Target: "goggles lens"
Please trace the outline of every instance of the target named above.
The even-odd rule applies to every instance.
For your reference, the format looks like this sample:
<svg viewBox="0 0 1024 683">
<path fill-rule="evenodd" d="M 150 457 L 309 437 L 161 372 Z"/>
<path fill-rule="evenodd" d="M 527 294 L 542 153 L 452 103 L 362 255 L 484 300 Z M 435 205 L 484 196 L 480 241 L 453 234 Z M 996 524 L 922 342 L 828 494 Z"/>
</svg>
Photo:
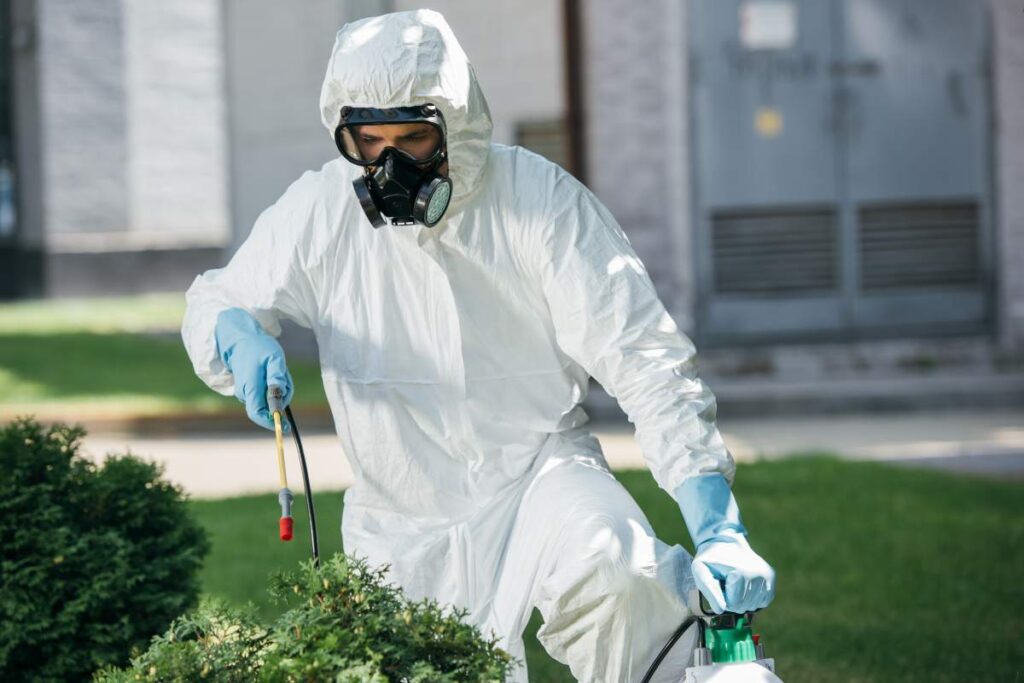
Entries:
<svg viewBox="0 0 1024 683">
<path fill-rule="evenodd" d="M 378 165 L 386 149 L 390 148 L 411 162 L 420 164 L 437 160 L 444 152 L 444 137 L 443 118 L 432 104 L 421 107 L 407 107 L 392 109 L 343 109 L 341 125 L 336 129 L 335 138 L 339 151 L 348 161 L 361 166 Z"/>
<path fill-rule="evenodd" d="M 385 149 L 390 147 L 415 163 L 431 162 L 439 156 L 442 146 L 442 136 L 439 128 L 429 123 L 416 124 L 383 124 L 372 126 L 362 125 L 342 126 L 339 131 L 339 149 L 348 161 L 361 165 L 372 165 L 380 159 Z"/>
</svg>

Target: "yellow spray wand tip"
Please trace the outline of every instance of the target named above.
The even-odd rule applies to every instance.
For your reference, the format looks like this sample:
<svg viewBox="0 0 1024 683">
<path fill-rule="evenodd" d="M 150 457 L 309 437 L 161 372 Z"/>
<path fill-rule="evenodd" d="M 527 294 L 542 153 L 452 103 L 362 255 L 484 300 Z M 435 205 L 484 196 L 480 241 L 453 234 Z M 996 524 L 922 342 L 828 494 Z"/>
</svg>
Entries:
<svg viewBox="0 0 1024 683">
<path fill-rule="evenodd" d="M 274 412 L 275 432 L 275 436 L 280 485 L 282 489 L 288 489 L 285 466 L 284 453 L 284 444 L 280 412 Z"/>
</svg>

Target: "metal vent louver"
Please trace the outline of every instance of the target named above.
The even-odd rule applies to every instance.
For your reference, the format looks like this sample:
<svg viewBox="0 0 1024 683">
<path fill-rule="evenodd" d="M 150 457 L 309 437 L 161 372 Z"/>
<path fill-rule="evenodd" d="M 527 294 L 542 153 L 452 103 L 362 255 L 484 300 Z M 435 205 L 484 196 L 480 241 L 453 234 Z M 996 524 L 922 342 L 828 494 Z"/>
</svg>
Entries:
<svg viewBox="0 0 1024 683">
<path fill-rule="evenodd" d="M 723 294 L 785 294 L 834 290 L 837 286 L 837 234 L 834 208 L 799 208 L 758 211 L 721 211 L 712 214 L 712 244 L 715 292 Z"/>
<path fill-rule="evenodd" d="M 863 207 L 859 210 L 859 237 L 861 268 L 861 289 L 868 290 L 903 288 L 923 288 L 977 284 L 980 280 L 978 237 L 979 225 L 977 204 L 972 202 L 899 205 Z"/>
</svg>

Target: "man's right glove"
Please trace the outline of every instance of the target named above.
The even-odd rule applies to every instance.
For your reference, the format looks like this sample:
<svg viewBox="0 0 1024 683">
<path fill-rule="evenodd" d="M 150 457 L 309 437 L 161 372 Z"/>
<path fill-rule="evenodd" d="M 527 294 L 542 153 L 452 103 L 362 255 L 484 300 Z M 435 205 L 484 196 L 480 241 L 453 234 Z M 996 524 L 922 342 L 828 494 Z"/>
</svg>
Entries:
<svg viewBox="0 0 1024 683">
<path fill-rule="evenodd" d="M 217 351 L 225 365 L 234 376 L 236 397 L 245 404 L 247 414 L 252 421 L 264 428 L 274 431 L 274 421 L 269 412 L 267 401 L 268 386 L 276 384 L 284 390 L 282 406 L 287 406 L 292 398 L 293 382 L 285 362 L 284 351 L 276 339 L 265 332 L 256 319 L 243 308 L 230 308 L 219 313 L 215 329 Z M 287 420 L 282 420 L 282 431 L 287 433 L 291 430 Z"/>
<path fill-rule="evenodd" d="M 697 475 L 686 480 L 674 491 L 674 497 L 680 507 L 696 548 L 696 554 L 691 566 L 695 582 L 715 613 L 729 612 L 742 613 L 756 610 L 768 605 L 775 596 L 775 572 L 749 545 L 746 538 L 746 530 L 741 521 L 737 504 L 726 479 L 720 473 Z"/>
</svg>

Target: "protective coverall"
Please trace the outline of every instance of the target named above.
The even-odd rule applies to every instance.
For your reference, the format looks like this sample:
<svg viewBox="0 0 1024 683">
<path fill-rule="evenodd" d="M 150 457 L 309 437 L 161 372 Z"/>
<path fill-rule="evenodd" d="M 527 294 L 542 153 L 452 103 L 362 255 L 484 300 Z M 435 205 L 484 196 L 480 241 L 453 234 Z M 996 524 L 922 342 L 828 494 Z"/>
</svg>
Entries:
<svg viewBox="0 0 1024 683">
<path fill-rule="evenodd" d="M 301 176 L 260 218 L 228 264 L 198 276 L 188 290 L 182 336 L 196 373 L 212 390 L 231 396 L 234 379 L 218 357 L 213 331 L 218 313 L 231 306 L 246 309 L 274 337 L 285 318 L 316 332 L 323 380 L 341 445 L 354 471 L 341 525 L 346 551 L 391 565 L 391 577 L 413 598 L 428 596 L 469 609 L 469 618 L 516 656 L 523 657 L 522 632 L 534 605 L 545 618 L 539 637 L 548 652 L 584 681 L 637 681 L 677 625 L 696 607 L 688 552 L 657 540 L 639 507 L 611 474 L 581 406 L 591 375 L 613 394 L 636 427 L 637 440 L 658 484 L 669 492 L 697 473 L 722 472 L 731 483 L 735 467 L 715 425 L 715 398 L 695 374 L 695 347 L 668 316 L 645 270 L 616 221 L 591 192 L 560 167 L 524 149 L 492 143 L 489 111 L 470 64 L 441 14 L 418 10 L 349 23 L 338 33 L 321 93 L 322 122 L 332 134 L 343 106 L 393 107 L 431 102 L 440 107 L 447 122 L 453 202 L 437 227 L 371 227 L 351 188 L 361 170 L 339 158 Z M 679 642 L 658 680 L 678 680 L 693 649 L 690 633 Z M 525 666 L 514 680 L 526 681 Z"/>
</svg>

